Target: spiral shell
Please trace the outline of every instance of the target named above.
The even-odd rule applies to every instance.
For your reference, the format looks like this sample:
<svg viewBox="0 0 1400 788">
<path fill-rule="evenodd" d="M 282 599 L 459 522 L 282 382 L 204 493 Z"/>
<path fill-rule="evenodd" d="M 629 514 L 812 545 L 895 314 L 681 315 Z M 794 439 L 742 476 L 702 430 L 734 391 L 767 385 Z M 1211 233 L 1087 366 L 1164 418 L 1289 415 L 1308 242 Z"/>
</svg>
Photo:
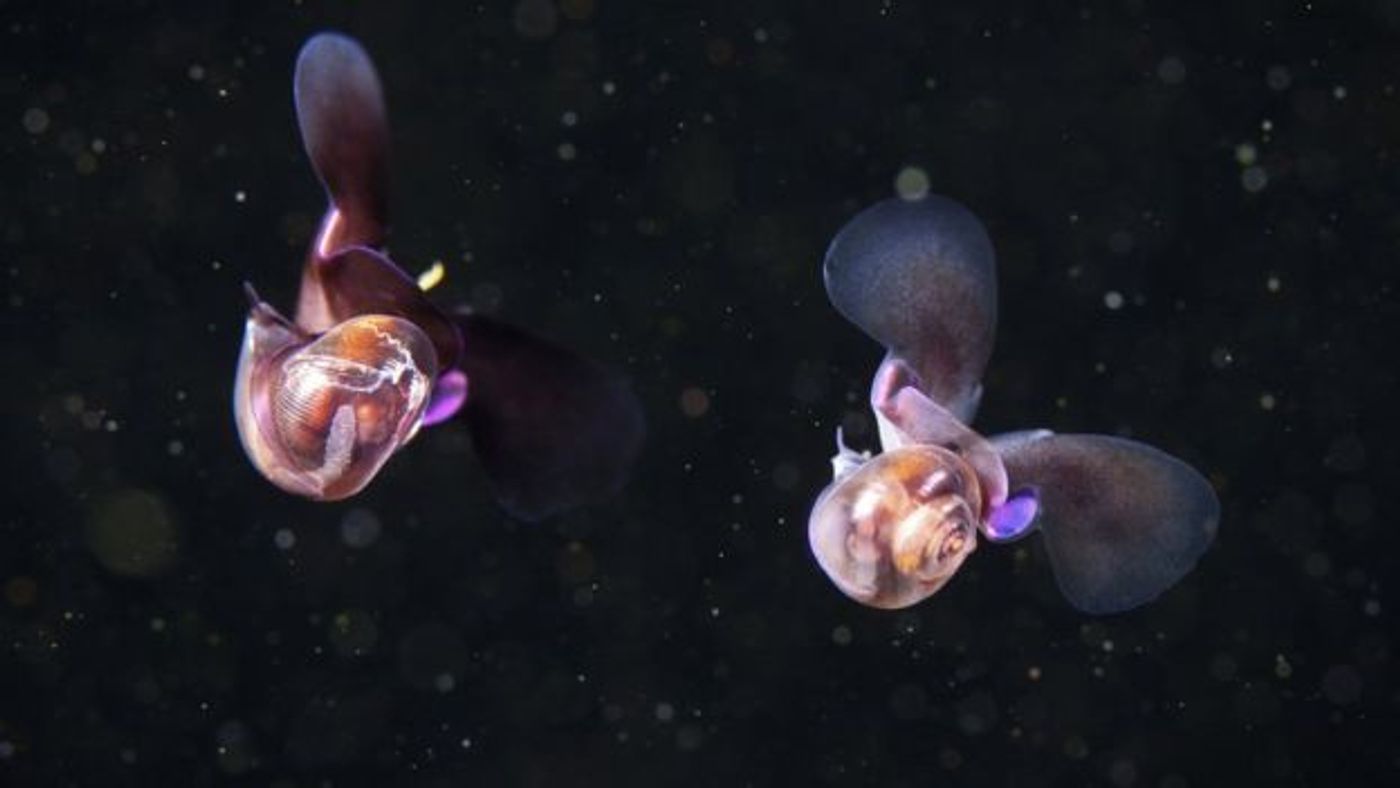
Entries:
<svg viewBox="0 0 1400 788">
<path fill-rule="evenodd" d="M 844 593 L 865 604 L 883 608 L 901 608 L 917 603 L 939 590 L 975 548 L 978 516 L 982 506 L 982 491 L 974 471 L 959 455 L 934 445 L 913 445 L 882 453 L 826 488 L 814 506 L 809 522 L 809 538 L 814 555 L 825 572 Z"/>
</svg>

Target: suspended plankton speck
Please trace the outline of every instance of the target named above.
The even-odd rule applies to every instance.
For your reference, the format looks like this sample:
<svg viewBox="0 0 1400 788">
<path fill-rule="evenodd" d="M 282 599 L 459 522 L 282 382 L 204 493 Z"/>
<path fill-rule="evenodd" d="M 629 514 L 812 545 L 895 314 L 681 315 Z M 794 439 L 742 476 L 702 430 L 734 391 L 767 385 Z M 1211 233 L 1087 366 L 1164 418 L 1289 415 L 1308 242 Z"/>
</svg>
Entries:
<svg viewBox="0 0 1400 788">
<path fill-rule="evenodd" d="M 50 117 L 44 109 L 37 107 L 31 107 L 24 112 L 22 116 L 22 124 L 26 131 L 35 135 L 43 133 L 50 126 Z"/>
<path fill-rule="evenodd" d="M 203 80 L 206 74 L 204 67 L 200 64 L 192 64 L 188 69 L 187 74 L 190 80 L 197 82 Z"/>
<path fill-rule="evenodd" d="M 273 538 L 275 546 L 279 549 L 285 551 L 291 550 L 296 545 L 296 537 L 293 531 L 288 528 L 281 528 L 275 532 Z"/>
<path fill-rule="evenodd" d="M 1107 308 L 1111 310 L 1119 310 L 1124 304 L 1124 296 L 1119 291 L 1107 291 L 1104 296 L 1104 303 Z"/>
<path fill-rule="evenodd" d="M 430 267 L 418 275 L 417 280 L 417 284 L 420 290 L 427 292 L 442 282 L 445 277 L 445 267 L 441 260 L 437 260 L 432 263 Z"/>
<path fill-rule="evenodd" d="M 1248 167 L 1256 163 L 1257 157 L 1257 150 L 1253 144 L 1247 142 L 1239 144 L 1235 148 L 1235 159 L 1240 165 Z"/>
<path fill-rule="evenodd" d="M 920 200 L 929 193 L 930 183 L 927 173 L 921 168 L 910 165 L 901 169 L 895 179 L 895 189 L 900 198 L 909 201 Z"/>
<path fill-rule="evenodd" d="M 1174 56 L 1168 56 L 1159 62 L 1157 69 L 1157 77 L 1166 85 L 1177 85 L 1183 82 L 1186 76 L 1186 66 L 1182 60 Z"/>
<path fill-rule="evenodd" d="M 1241 182 L 1243 187 L 1247 192 L 1254 193 L 1262 191 L 1268 183 L 1268 176 L 1266 171 L 1262 166 L 1250 166 L 1241 174 Z"/>
<path fill-rule="evenodd" d="M 246 191 L 242 190 L 237 190 L 234 194 L 234 198 L 236 202 L 240 203 L 244 203 L 247 199 L 247 195 Z"/>
<path fill-rule="evenodd" d="M 1269 293 L 1278 293 L 1281 289 L 1281 280 L 1276 276 L 1269 276 L 1266 281 L 1265 286 Z"/>
<path fill-rule="evenodd" d="M 1261 408 L 1266 411 L 1272 411 L 1277 404 L 1275 396 L 1270 393 L 1266 392 L 1261 394 L 1258 401 Z"/>
</svg>

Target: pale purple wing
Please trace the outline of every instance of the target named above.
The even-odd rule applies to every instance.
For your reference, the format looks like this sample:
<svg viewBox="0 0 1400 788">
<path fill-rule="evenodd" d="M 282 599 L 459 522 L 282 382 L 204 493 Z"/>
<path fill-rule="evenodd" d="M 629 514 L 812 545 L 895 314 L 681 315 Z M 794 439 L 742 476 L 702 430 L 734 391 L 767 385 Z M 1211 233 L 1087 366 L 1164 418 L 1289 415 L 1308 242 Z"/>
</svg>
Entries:
<svg viewBox="0 0 1400 788">
<path fill-rule="evenodd" d="M 1099 614 L 1128 610 L 1155 599 L 1189 573 L 1216 536 L 1220 514 L 1219 501 L 1207 480 L 1185 463 L 1153 447 L 1135 441 L 1100 435 L 1072 434 L 1008 441 L 999 446 L 1013 489 L 1028 487 L 1038 492 L 1040 510 L 1038 522 L 1058 585 L 1073 606 L 1085 612 Z"/>
<path fill-rule="evenodd" d="M 460 365 L 470 381 L 470 394 L 463 412 L 476 449 L 503 507 L 522 520 L 537 521 L 566 509 L 611 498 L 625 484 L 641 446 L 645 428 L 640 404 L 625 378 L 563 347 L 506 324 L 483 316 L 467 315 L 458 319 L 465 345 Z"/>
<path fill-rule="evenodd" d="M 320 33 L 304 44 L 297 61 L 294 82 L 294 97 L 303 143 L 317 173 L 327 189 L 333 207 L 326 215 L 314 250 L 320 257 L 329 257 L 343 247 L 354 245 L 377 247 L 383 244 L 388 212 L 388 132 L 384 100 L 378 76 L 368 55 L 356 41 L 338 33 Z"/>
<path fill-rule="evenodd" d="M 824 277 L 830 300 L 840 313 L 896 355 L 907 360 L 923 382 L 925 392 L 964 421 L 971 421 L 980 389 L 979 382 L 993 347 L 996 318 L 996 286 L 994 249 L 982 224 L 968 209 L 956 202 L 936 194 L 916 200 L 888 199 L 861 212 L 839 231 L 825 254 Z"/>
</svg>

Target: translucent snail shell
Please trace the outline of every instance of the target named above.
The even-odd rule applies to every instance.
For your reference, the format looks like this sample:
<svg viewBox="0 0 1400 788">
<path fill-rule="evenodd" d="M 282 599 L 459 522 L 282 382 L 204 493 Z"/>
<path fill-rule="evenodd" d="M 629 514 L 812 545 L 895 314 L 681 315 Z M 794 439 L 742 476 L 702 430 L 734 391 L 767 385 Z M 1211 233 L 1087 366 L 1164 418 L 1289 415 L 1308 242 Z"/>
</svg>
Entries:
<svg viewBox="0 0 1400 788">
<path fill-rule="evenodd" d="M 810 545 L 822 569 L 845 594 L 867 605 L 883 608 L 902 608 L 916 603 L 939 591 L 975 548 L 978 522 L 982 509 L 982 490 L 973 469 L 958 454 L 934 445 L 912 445 L 881 453 L 838 478 L 817 498 L 809 522 Z"/>
<path fill-rule="evenodd" d="M 297 330 L 264 304 L 250 315 L 239 367 L 234 403 L 240 437 L 249 456 L 264 475 L 284 490 L 319 500 L 338 500 L 354 494 L 364 487 L 394 452 L 418 432 L 437 371 L 436 351 L 426 334 L 410 321 L 386 315 L 363 315 L 350 318 L 315 338 Z"/>
</svg>

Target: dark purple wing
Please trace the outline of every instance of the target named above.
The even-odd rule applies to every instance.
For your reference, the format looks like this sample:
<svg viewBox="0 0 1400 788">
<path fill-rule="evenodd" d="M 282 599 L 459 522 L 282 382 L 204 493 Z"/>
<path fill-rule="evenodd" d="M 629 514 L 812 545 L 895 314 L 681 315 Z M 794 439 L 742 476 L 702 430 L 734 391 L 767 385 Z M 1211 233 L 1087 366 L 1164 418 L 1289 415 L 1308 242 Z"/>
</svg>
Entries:
<svg viewBox="0 0 1400 788">
<path fill-rule="evenodd" d="M 840 313 L 913 367 L 930 396 L 966 422 L 973 415 L 981 376 L 993 346 L 996 317 L 996 285 L 993 247 L 982 224 L 966 207 L 945 197 L 930 195 L 918 200 L 891 199 L 875 204 L 849 221 L 834 238 L 825 256 L 824 275 L 829 298 Z"/>
<path fill-rule="evenodd" d="M 1068 600 L 1081 611 L 1098 614 L 1128 610 L 1155 599 L 1189 572 L 1213 540 L 1219 523 L 1219 503 L 1210 484 L 1190 466 L 1152 446 L 1116 437 L 1078 434 L 1037 437 L 1033 439 L 997 441 L 1013 488 L 1032 487 L 1039 491 L 1039 524 L 1057 582 Z"/>
<path fill-rule="evenodd" d="M 463 413 L 481 459 L 502 506 L 522 520 L 537 521 L 565 509 L 606 499 L 623 487 L 641 445 L 645 426 L 640 405 L 625 378 L 568 350 L 509 325 L 482 316 L 470 315 L 458 319 L 465 345 L 460 366 L 469 379 L 469 393 Z"/>
<path fill-rule="evenodd" d="M 385 107 L 379 80 L 370 58 L 356 41 L 340 34 L 324 33 L 312 37 L 302 48 L 295 68 L 294 97 L 303 143 L 317 173 L 327 189 L 333 208 L 325 218 L 315 251 L 325 258 L 343 247 L 353 245 L 382 246 L 387 222 L 388 194 L 388 134 Z"/>
<path fill-rule="evenodd" d="M 427 334 L 437 353 L 439 370 L 449 370 L 459 359 L 462 343 L 456 324 L 430 301 L 412 278 L 381 253 L 362 247 L 349 247 L 305 267 L 299 296 L 296 324 L 308 333 L 321 333 L 354 316 L 369 314 L 386 314 L 405 318 L 414 323 Z"/>
</svg>

